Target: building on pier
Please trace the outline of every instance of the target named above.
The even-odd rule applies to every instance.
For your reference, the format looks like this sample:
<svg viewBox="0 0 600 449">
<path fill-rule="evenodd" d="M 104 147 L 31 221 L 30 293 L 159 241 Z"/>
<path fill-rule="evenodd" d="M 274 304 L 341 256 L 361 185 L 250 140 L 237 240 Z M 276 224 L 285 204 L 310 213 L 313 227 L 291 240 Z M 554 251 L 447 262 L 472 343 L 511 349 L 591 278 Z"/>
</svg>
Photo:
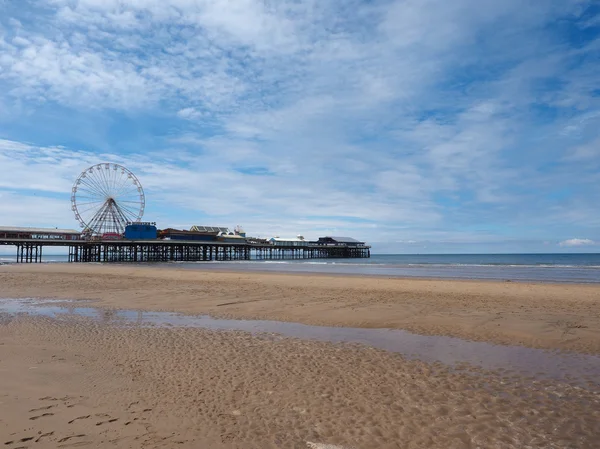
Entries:
<svg viewBox="0 0 600 449">
<path fill-rule="evenodd" d="M 160 239 L 173 240 L 194 241 L 217 242 L 222 242 L 242 244 L 247 242 L 245 236 L 229 231 L 229 228 L 224 227 L 202 226 L 192 226 L 189 231 L 185 230 L 180 230 L 169 228 L 162 230 L 157 234 Z"/>
<path fill-rule="evenodd" d="M 311 242 L 317 245 L 339 246 L 356 247 L 365 246 L 365 242 L 362 242 L 350 237 L 335 237 L 328 236 L 324 237 L 320 237 L 317 242 Z"/>
<path fill-rule="evenodd" d="M 190 232 L 194 232 L 213 235 L 226 234 L 230 233 L 229 228 L 225 227 L 205 226 L 201 226 L 195 225 L 190 228 Z"/>
<path fill-rule="evenodd" d="M 219 235 L 216 240 L 219 242 L 233 243 L 240 244 L 245 244 L 246 242 L 246 238 L 242 236 L 233 234 L 234 233 L 228 233 L 230 234 Z"/>
<path fill-rule="evenodd" d="M 81 231 L 70 229 L 48 228 L 24 227 L 16 227 L 2 226 L 0 229 L 0 238 L 5 239 L 30 239 L 53 240 L 80 240 L 82 235 Z"/>
<path fill-rule="evenodd" d="M 234 230 L 235 235 L 238 235 L 242 237 L 246 237 L 246 231 L 239 225 L 238 224 Z"/>
<path fill-rule="evenodd" d="M 125 228 L 124 238 L 132 240 L 149 240 L 157 238 L 157 230 L 155 222 L 128 222 Z"/>
<path fill-rule="evenodd" d="M 308 246 L 309 242 L 304 239 L 304 237 L 300 235 L 294 238 L 282 238 L 278 236 L 272 237 L 274 238 L 269 239 L 269 243 L 275 246 L 297 247 Z"/>
<path fill-rule="evenodd" d="M 204 232 L 194 231 L 180 230 L 171 228 L 167 228 L 158 232 L 158 239 L 171 240 L 196 241 L 216 241 L 218 232 Z"/>
</svg>

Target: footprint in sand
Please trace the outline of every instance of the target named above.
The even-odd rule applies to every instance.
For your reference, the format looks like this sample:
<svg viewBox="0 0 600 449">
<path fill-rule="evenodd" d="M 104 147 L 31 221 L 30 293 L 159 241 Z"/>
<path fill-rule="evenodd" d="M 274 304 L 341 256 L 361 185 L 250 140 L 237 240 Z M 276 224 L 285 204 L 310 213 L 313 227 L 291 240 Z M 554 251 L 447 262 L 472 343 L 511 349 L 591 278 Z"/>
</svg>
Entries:
<svg viewBox="0 0 600 449">
<path fill-rule="evenodd" d="M 73 419 L 69 421 L 68 420 L 68 424 L 71 424 L 77 420 L 83 419 L 87 419 L 91 417 L 91 415 L 87 415 L 83 416 L 80 416 Z"/>
<path fill-rule="evenodd" d="M 56 407 L 56 405 L 48 405 L 50 406 L 41 407 L 29 410 L 29 412 L 34 412 L 38 411 L 47 410 Z"/>
<path fill-rule="evenodd" d="M 96 426 L 99 426 L 108 423 L 112 423 L 117 421 L 118 419 L 119 418 L 115 418 L 105 421 L 100 421 L 96 423 Z"/>
<path fill-rule="evenodd" d="M 81 438 L 87 436 L 84 434 L 80 434 L 76 435 L 73 435 L 65 437 L 59 440 L 58 439 L 58 443 L 62 443 L 68 441 L 73 438 Z"/>
<path fill-rule="evenodd" d="M 40 441 L 43 438 L 48 437 L 53 435 L 55 433 L 53 431 L 46 433 L 42 434 L 37 438 L 35 440 L 36 443 Z"/>
<path fill-rule="evenodd" d="M 25 442 L 30 441 L 34 439 L 34 437 L 26 437 L 21 439 L 17 442 Z M 7 445 L 11 445 L 15 443 L 15 441 L 7 441 L 3 444 Z M 16 448 L 14 449 L 18 449 L 20 448 Z M 23 447 L 25 446 L 20 446 Z"/>
<path fill-rule="evenodd" d="M 28 418 L 31 420 L 35 420 L 39 419 L 43 417 L 49 416 L 53 416 L 55 414 L 53 413 L 44 413 L 44 414 Z"/>
<path fill-rule="evenodd" d="M 319 443 L 307 442 L 307 447 L 310 449 L 352 449 L 345 447 L 336 445 L 326 444 Z"/>
</svg>

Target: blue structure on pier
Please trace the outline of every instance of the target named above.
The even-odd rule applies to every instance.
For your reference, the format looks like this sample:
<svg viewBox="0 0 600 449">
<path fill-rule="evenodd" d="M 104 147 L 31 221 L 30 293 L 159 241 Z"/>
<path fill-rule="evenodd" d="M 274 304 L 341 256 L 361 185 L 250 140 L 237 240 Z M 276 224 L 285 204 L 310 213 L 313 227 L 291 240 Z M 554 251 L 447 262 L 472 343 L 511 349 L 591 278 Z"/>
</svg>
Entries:
<svg viewBox="0 0 600 449">
<path fill-rule="evenodd" d="M 156 223 L 144 222 L 134 222 L 127 224 L 125 229 L 124 236 L 125 239 L 136 240 L 142 240 L 157 239 L 157 232 Z"/>
</svg>

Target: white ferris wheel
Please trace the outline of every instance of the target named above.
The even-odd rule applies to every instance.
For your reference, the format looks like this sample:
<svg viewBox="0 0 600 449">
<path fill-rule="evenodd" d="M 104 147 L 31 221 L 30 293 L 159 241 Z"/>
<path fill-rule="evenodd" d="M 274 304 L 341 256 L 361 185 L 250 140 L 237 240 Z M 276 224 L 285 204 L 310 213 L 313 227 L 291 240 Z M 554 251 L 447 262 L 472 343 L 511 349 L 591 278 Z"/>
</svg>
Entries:
<svg viewBox="0 0 600 449">
<path fill-rule="evenodd" d="M 122 234 L 128 222 L 139 222 L 143 216 L 145 205 L 145 195 L 141 184 L 134 174 L 126 168 L 118 164 L 110 163 L 101 163 L 90 167 L 82 172 L 73 185 L 71 197 L 72 209 L 84 232 L 93 235 L 116 234 Z"/>
</svg>

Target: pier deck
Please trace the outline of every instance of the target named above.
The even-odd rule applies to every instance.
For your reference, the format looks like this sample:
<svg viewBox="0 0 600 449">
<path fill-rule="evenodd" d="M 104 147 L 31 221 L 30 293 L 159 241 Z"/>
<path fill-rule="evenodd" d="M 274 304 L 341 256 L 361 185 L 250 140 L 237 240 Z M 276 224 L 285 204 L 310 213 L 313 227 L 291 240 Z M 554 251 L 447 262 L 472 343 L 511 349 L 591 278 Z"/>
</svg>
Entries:
<svg viewBox="0 0 600 449">
<path fill-rule="evenodd" d="M 310 244 L 303 246 L 277 246 L 266 244 L 234 243 L 172 240 L 102 240 L 98 241 L 80 240 L 4 239 L 0 239 L 0 245 L 16 246 L 17 263 L 33 263 L 42 262 L 43 247 L 69 247 L 69 262 L 163 262 L 176 261 L 180 262 L 205 261 L 266 260 L 293 260 L 331 258 L 370 258 L 370 246 L 364 245 L 353 246 L 339 245 L 324 245 Z"/>
</svg>

